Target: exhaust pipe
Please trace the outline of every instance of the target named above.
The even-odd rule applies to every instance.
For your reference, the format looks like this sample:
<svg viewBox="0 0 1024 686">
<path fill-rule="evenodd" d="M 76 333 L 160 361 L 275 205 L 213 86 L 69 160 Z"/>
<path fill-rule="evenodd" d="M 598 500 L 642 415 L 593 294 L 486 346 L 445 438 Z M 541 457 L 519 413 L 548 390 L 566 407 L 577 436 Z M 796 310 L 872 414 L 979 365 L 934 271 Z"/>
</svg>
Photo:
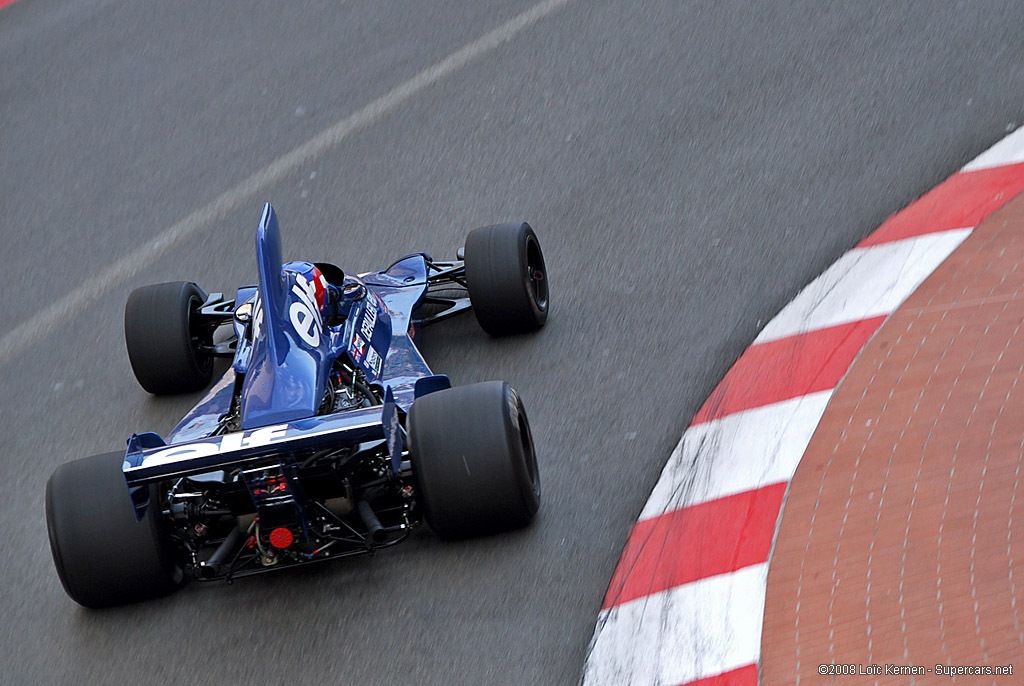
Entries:
<svg viewBox="0 0 1024 686">
<path fill-rule="evenodd" d="M 246 534 L 236 527 L 232 527 L 228 535 L 207 561 L 201 564 L 199 572 L 205 578 L 210 579 L 222 573 L 224 564 L 230 561 L 242 546 L 246 538 Z"/>
<path fill-rule="evenodd" d="M 376 544 L 383 543 L 387 537 L 387 533 L 383 528 L 367 500 L 359 500 L 356 508 L 359 515 L 368 532 L 367 537 L 369 542 Z"/>
</svg>

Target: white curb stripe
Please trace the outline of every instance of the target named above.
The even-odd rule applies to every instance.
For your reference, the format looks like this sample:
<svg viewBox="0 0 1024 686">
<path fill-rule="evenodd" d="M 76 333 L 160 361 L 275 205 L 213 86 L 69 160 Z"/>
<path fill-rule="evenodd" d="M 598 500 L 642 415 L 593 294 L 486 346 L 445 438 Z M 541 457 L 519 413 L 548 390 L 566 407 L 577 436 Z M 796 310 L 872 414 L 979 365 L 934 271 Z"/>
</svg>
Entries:
<svg viewBox="0 0 1024 686">
<path fill-rule="evenodd" d="M 768 564 L 762 563 L 651 595 L 601 612 L 583 681 L 590 686 L 673 686 L 712 676 L 757 662 L 759 654 Z"/>
<path fill-rule="evenodd" d="M 644 520 L 681 508 L 756 489 L 766 485 L 790 480 L 832 395 L 832 390 L 812 394 L 731 415 L 690 427 L 674 450 L 639 519 Z"/>
<path fill-rule="evenodd" d="M 968 172 L 1024 162 L 1024 126 L 1005 137 L 988 150 L 963 167 L 962 171 Z"/>
<path fill-rule="evenodd" d="M 823 328 L 889 314 L 911 294 L 929 274 L 951 254 L 971 232 L 972 228 L 960 228 L 852 250 L 845 254 L 824 273 L 808 285 L 763 329 L 753 343 L 758 344 Z"/>
</svg>

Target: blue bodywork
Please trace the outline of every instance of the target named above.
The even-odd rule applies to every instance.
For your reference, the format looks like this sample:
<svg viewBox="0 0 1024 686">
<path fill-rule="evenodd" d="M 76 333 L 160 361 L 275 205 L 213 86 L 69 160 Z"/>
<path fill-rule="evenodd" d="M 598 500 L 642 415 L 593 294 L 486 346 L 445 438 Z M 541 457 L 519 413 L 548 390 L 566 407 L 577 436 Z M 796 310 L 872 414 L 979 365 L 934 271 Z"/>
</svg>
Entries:
<svg viewBox="0 0 1024 686">
<path fill-rule="evenodd" d="M 245 467 L 277 469 L 284 479 L 294 472 L 297 456 L 328 447 L 354 446 L 369 441 L 385 441 L 394 471 L 401 469 L 403 441 L 398 412 L 407 412 L 417 396 L 450 387 L 448 377 L 433 374 L 412 340 L 413 312 L 423 299 L 428 285 L 427 255 L 413 253 L 380 272 L 344 277 L 344 282 L 334 284 L 344 296 L 338 305 L 345 318 L 329 326 L 313 299 L 313 284 L 283 261 L 280 232 L 274 209 L 267 203 L 258 228 L 256 246 L 259 284 L 237 290 L 234 312 L 245 306 L 251 314 L 232 320 L 237 340 L 232 366 L 165 438 L 149 432 L 130 437 L 123 470 L 140 515 L 146 506 L 143 485 L 184 476 L 223 480 L 228 469 L 240 468 L 251 493 L 261 492 L 249 480 Z M 383 404 L 330 414 L 320 412 L 329 378 L 339 361 L 362 371 L 368 385 L 378 388 Z M 217 433 L 236 401 L 241 430 L 228 433 Z M 302 494 L 293 490 L 293 508 L 302 520 Z"/>
</svg>

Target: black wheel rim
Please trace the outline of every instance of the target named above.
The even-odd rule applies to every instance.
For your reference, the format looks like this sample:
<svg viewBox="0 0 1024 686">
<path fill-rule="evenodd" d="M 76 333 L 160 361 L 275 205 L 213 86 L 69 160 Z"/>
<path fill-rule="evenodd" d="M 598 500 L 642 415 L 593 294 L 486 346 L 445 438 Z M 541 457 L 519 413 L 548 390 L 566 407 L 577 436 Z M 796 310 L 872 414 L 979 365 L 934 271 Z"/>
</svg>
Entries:
<svg viewBox="0 0 1024 686">
<path fill-rule="evenodd" d="M 534 237 L 530 236 L 528 240 L 526 253 L 527 261 L 527 283 L 531 296 L 539 310 L 543 311 L 547 308 L 548 298 L 548 290 L 546 270 L 543 256 L 538 243 Z"/>
</svg>

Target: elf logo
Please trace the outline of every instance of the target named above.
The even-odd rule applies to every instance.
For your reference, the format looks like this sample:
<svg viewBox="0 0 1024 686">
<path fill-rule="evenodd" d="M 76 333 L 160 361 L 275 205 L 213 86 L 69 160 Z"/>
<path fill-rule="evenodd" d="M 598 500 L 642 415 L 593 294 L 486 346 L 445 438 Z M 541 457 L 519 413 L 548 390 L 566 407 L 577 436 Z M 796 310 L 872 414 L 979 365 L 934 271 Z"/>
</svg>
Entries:
<svg viewBox="0 0 1024 686">
<path fill-rule="evenodd" d="M 287 439 L 288 425 L 282 424 L 241 432 L 224 434 L 218 441 L 202 441 L 168 447 L 147 455 L 142 462 L 141 467 L 150 467 L 240 450 L 244 448 L 258 448 Z"/>
<path fill-rule="evenodd" d="M 295 331 L 304 342 L 310 346 L 315 348 L 319 346 L 323 325 L 322 315 L 319 308 L 316 304 L 316 285 L 302 274 L 298 274 L 291 291 L 296 297 L 289 307 L 289 318 Z"/>
</svg>

